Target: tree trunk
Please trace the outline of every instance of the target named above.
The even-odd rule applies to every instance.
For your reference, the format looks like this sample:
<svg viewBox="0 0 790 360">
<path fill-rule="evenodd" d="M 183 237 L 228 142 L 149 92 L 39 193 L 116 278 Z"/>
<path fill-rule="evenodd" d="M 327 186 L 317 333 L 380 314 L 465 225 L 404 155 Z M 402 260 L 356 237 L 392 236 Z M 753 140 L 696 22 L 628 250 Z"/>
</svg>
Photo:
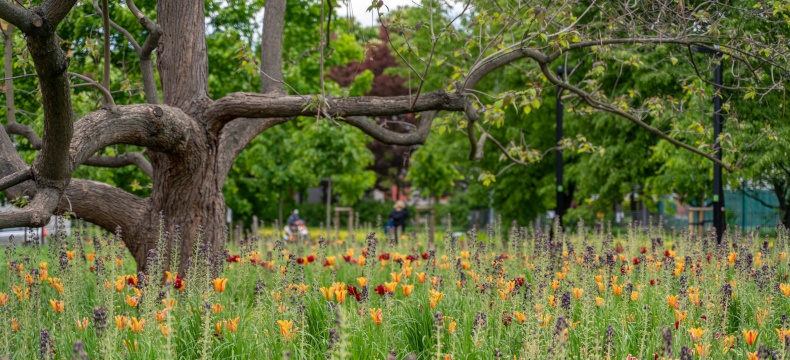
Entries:
<svg viewBox="0 0 790 360">
<path fill-rule="evenodd" d="M 332 182 L 331 177 L 327 179 L 326 194 L 326 221 L 325 225 L 326 231 L 326 237 L 329 238 L 329 236 L 331 225 L 331 212 L 332 190 Z"/>
</svg>

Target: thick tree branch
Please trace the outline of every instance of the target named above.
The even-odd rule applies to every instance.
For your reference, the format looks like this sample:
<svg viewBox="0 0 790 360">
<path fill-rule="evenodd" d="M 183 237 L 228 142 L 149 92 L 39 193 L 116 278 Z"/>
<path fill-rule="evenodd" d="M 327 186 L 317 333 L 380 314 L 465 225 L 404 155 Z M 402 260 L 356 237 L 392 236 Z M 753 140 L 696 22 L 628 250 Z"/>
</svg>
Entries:
<svg viewBox="0 0 790 360">
<path fill-rule="evenodd" d="M 119 188 L 101 182 L 79 179 L 73 179 L 59 202 L 57 209 L 61 212 L 66 211 L 73 211 L 79 217 L 84 219 L 105 229 L 114 229 L 119 226 L 127 232 L 135 228 L 137 224 L 150 210 L 150 200 L 140 198 Z"/>
<path fill-rule="evenodd" d="M 343 121 L 353 126 L 358 128 L 371 137 L 383 143 L 391 145 L 419 145 L 424 143 L 430 133 L 432 123 L 438 111 L 425 111 L 420 114 L 420 121 L 415 132 L 407 133 L 400 133 L 385 129 L 370 118 L 365 116 L 352 116 L 341 119 Z"/>
<path fill-rule="evenodd" d="M 1 178 L 0 179 L 0 191 L 5 190 L 16 185 L 33 178 L 33 174 L 29 168 L 27 168 L 14 173 Z"/>
<path fill-rule="evenodd" d="M 261 119 L 241 118 L 233 121 L 225 126 L 222 130 L 219 137 L 217 178 L 224 180 L 231 168 L 235 159 L 242 151 L 252 139 L 264 131 L 272 127 L 288 122 L 292 118 L 275 118 Z"/>
<path fill-rule="evenodd" d="M 28 205 L 21 209 L 13 209 L 6 212 L 0 213 L 0 228 L 23 227 L 41 227 L 47 224 L 56 208 L 61 193 L 56 188 L 44 188 L 38 190 L 34 198 Z"/>
<path fill-rule="evenodd" d="M 461 111 L 465 109 L 466 101 L 462 95 L 453 93 L 449 94 L 441 90 L 423 95 L 412 109 L 410 105 L 411 98 L 407 96 L 375 97 L 327 98 L 323 103 L 318 95 L 312 96 L 312 100 L 305 100 L 306 97 L 296 96 L 276 96 L 248 93 L 233 93 L 213 103 L 204 113 L 204 117 L 208 119 L 209 129 L 214 133 L 218 133 L 224 124 L 239 117 L 256 118 L 290 117 L 303 115 L 307 116 L 316 115 L 336 117 L 340 118 L 356 116 L 384 116 L 438 110 Z M 371 126 L 379 127 L 373 123 L 362 122 L 357 120 L 343 120 L 355 126 L 360 125 L 378 134 L 384 134 L 379 130 L 371 129 Z"/>
<path fill-rule="evenodd" d="M 96 152 L 107 146 L 118 144 L 135 145 L 145 147 L 152 151 L 165 152 L 171 152 L 184 151 L 186 143 L 191 137 L 203 132 L 195 121 L 179 109 L 169 106 L 144 104 L 136 105 L 119 106 L 116 112 L 104 110 L 99 110 L 89 113 L 75 124 L 75 134 L 70 146 L 70 162 L 72 169 L 82 164 Z"/>
<path fill-rule="evenodd" d="M 162 34 L 162 30 L 160 26 L 144 15 L 136 6 L 132 0 L 126 0 L 127 5 L 143 27 L 148 30 L 149 34 L 142 46 L 138 51 L 141 62 L 141 72 L 146 99 L 147 103 L 156 104 L 160 103 L 159 96 L 153 69 L 153 62 L 151 58 L 151 54 L 157 47 Z"/>
<path fill-rule="evenodd" d="M 10 121 L 5 127 L 6 132 L 10 134 L 20 135 L 26 138 L 34 150 L 41 150 L 43 143 L 42 139 L 32 127 L 28 125 L 21 124 L 16 122 L 12 123 Z"/>
<path fill-rule="evenodd" d="M 36 14 L 27 9 L 4 0 L 5 1 L 0 1 L 0 19 L 2 19 L 17 27 L 25 33 L 31 32 L 34 27 L 40 27 L 42 24 L 42 19 Z"/>
<path fill-rule="evenodd" d="M 117 168 L 133 165 L 137 166 L 141 170 L 150 177 L 153 178 L 153 170 L 152 166 L 142 153 L 138 152 L 129 152 L 131 153 L 126 153 L 115 156 L 95 155 L 85 160 L 82 164 L 83 165 L 98 167 Z"/>
<path fill-rule="evenodd" d="M 42 10 L 43 8 L 44 17 L 54 25 L 52 30 L 64 19 L 74 6 L 77 2 L 77 0 L 46 0 L 41 6 Z"/>
<path fill-rule="evenodd" d="M 265 7 L 262 36 L 261 57 L 261 93 L 276 93 L 283 94 L 282 52 L 282 48 L 284 21 L 286 9 L 286 0 L 267 0 Z"/>
</svg>

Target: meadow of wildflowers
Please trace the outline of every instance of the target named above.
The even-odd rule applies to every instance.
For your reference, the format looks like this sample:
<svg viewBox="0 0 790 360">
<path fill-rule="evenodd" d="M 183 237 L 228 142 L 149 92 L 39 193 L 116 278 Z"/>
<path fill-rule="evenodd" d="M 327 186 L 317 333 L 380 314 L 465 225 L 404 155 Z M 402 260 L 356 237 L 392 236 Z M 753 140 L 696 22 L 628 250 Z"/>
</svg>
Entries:
<svg viewBox="0 0 790 360">
<path fill-rule="evenodd" d="M 198 239 L 187 265 L 160 255 L 179 242 L 179 234 L 152 234 L 159 242 L 149 253 L 147 272 L 138 272 L 122 243 L 122 233 L 87 238 L 78 226 L 74 237 L 54 236 L 47 247 L 8 246 L 3 252 L 4 267 L 0 281 L 0 357 L 60 359 L 232 359 L 341 359 L 536 359 L 785 358 L 790 342 L 790 283 L 787 253 L 790 237 L 784 229 L 770 239 L 751 234 L 729 233 L 721 244 L 709 236 L 698 238 L 681 231 L 630 228 L 614 237 L 604 225 L 585 230 L 583 223 L 574 233 L 557 231 L 557 237 L 527 228 L 496 226 L 479 235 L 472 230 L 459 240 L 448 234 L 431 244 L 426 234 L 412 233 L 396 244 L 373 233 L 358 239 L 316 239 L 303 243 L 287 243 L 267 234 L 230 245 L 223 254 L 210 256 L 206 245 Z"/>
</svg>

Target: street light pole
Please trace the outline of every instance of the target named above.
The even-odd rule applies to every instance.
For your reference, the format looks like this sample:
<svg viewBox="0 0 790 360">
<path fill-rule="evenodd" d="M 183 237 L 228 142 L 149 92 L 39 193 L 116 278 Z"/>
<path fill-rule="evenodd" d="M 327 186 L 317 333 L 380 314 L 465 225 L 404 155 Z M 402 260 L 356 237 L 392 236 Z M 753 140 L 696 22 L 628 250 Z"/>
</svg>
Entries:
<svg viewBox="0 0 790 360">
<path fill-rule="evenodd" d="M 721 145 L 719 139 L 722 129 L 722 118 L 721 109 L 722 105 L 721 90 L 723 73 L 722 66 L 722 53 L 717 51 L 714 55 L 717 61 L 717 64 L 714 71 L 714 98 L 713 96 L 714 110 L 713 122 L 714 128 L 714 152 L 716 159 L 721 160 L 722 156 Z M 714 226 L 716 230 L 717 241 L 721 242 L 725 229 L 725 215 L 724 210 L 725 206 L 722 182 L 722 166 L 718 163 L 714 163 L 713 176 L 713 216 Z"/>
<path fill-rule="evenodd" d="M 563 181 L 564 171 L 563 154 L 561 149 L 556 150 L 556 166 L 555 170 L 556 178 L 556 200 L 555 217 L 557 217 L 559 226 L 562 226 L 562 222 L 565 212 L 564 203 L 565 205 L 564 192 L 564 179 Z M 558 147 L 563 137 L 563 117 L 564 109 L 561 95 L 562 95 L 563 88 L 558 86 L 556 100 L 556 143 Z M 565 70 L 563 66 L 559 66 L 557 69 L 557 76 L 561 79 L 565 79 Z"/>
</svg>

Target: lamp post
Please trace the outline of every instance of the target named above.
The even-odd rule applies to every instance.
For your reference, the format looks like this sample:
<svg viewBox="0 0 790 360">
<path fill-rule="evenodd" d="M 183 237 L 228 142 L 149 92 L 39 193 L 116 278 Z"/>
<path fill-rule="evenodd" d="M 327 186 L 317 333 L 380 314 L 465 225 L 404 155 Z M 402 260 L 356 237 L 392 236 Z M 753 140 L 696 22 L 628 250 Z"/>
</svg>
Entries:
<svg viewBox="0 0 790 360">
<path fill-rule="evenodd" d="M 556 178 L 556 201 L 555 216 L 558 218 L 559 226 L 562 226 L 562 220 L 566 211 L 565 207 L 564 184 L 564 172 L 563 153 L 561 149 L 556 151 L 556 166 L 555 170 Z M 562 95 L 563 88 L 558 85 L 556 100 L 556 144 L 559 145 L 563 137 L 563 118 L 564 108 L 561 95 Z M 557 67 L 557 75 L 561 80 L 566 78 L 566 69 L 562 66 Z"/>
<path fill-rule="evenodd" d="M 695 52 L 708 54 L 712 54 L 717 62 L 714 72 L 714 95 L 713 100 L 714 110 L 713 121 L 714 131 L 713 135 L 714 147 L 714 155 L 718 160 L 722 160 L 721 146 L 719 140 L 719 136 L 722 130 L 722 113 L 721 115 L 722 99 L 720 93 L 722 85 L 723 72 L 721 62 L 724 55 L 717 49 L 701 46 L 694 46 L 691 51 Z M 725 228 L 725 215 L 724 211 L 725 207 L 722 180 L 722 166 L 718 163 L 714 163 L 713 174 L 713 222 L 716 232 L 717 242 L 721 242 Z"/>
</svg>

